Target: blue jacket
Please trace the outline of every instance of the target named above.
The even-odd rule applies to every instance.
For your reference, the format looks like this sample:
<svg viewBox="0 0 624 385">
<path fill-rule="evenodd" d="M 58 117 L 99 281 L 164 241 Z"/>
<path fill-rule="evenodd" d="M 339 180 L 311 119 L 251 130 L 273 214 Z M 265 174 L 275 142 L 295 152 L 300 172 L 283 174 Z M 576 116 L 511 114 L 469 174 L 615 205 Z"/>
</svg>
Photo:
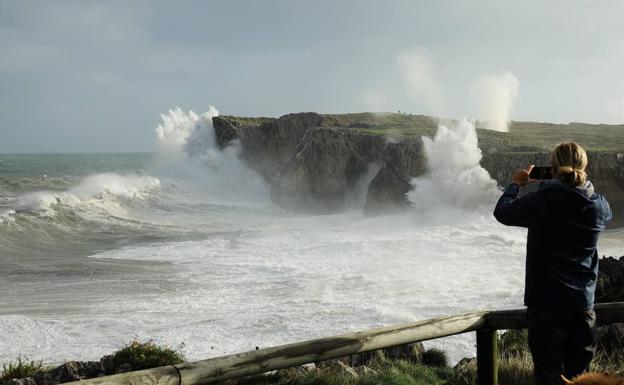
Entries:
<svg viewBox="0 0 624 385">
<path fill-rule="evenodd" d="M 518 198 L 519 187 L 514 184 L 508 185 L 495 207 L 494 215 L 501 224 L 528 228 L 524 302 L 526 306 L 539 308 L 580 310 L 593 308 L 598 268 L 598 253 L 596 248 L 599 234 L 613 216 L 610 207 L 603 195 L 595 193 L 592 183 L 588 181 L 583 187 L 569 187 L 556 180 L 550 180 L 539 183 L 538 191 L 529 193 Z"/>
</svg>

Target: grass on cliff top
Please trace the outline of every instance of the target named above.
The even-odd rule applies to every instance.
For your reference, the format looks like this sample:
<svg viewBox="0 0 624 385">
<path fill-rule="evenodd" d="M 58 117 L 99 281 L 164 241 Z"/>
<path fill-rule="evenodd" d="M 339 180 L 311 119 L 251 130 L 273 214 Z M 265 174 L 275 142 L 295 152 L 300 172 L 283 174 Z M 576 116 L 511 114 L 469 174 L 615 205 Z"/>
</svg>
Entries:
<svg viewBox="0 0 624 385">
<path fill-rule="evenodd" d="M 275 118 L 263 117 L 244 117 L 229 115 L 220 115 L 219 117 L 226 119 L 234 123 L 238 126 L 259 126 L 265 123 L 270 122 L 276 120 Z"/>
<path fill-rule="evenodd" d="M 563 141 L 576 141 L 585 147 L 588 151 L 611 152 L 624 152 L 624 125 L 590 124 L 582 123 L 556 124 L 550 123 L 513 121 L 510 126 L 510 133 L 503 133 L 485 129 L 485 123 L 477 122 L 477 131 L 481 144 L 487 146 L 495 146 L 504 152 L 549 152 L 554 145 Z M 433 136 L 439 124 L 454 124 L 452 120 L 435 118 L 430 116 L 399 113 L 378 113 L 364 112 L 345 114 L 323 114 L 322 128 L 339 129 L 369 135 L 381 135 L 389 137 Z M 256 126 L 276 119 L 262 117 L 254 118 L 230 116 L 223 116 L 239 125 Z"/>
<path fill-rule="evenodd" d="M 483 122 L 476 122 L 479 140 L 482 144 L 495 146 L 508 151 L 527 152 L 550 151 L 553 146 L 563 141 L 575 141 L 581 144 L 589 151 L 624 152 L 624 125 L 591 124 L 581 123 L 558 124 L 548 123 L 513 121 L 510 125 L 510 132 L 506 133 L 488 130 Z M 362 133 L 392 136 L 430 136 L 434 135 L 439 124 L 454 124 L 454 121 L 434 118 L 430 116 L 392 113 L 354 113 L 356 114 L 323 115 L 324 120 L 322 126 L 348 128 Z"/>
</svg>

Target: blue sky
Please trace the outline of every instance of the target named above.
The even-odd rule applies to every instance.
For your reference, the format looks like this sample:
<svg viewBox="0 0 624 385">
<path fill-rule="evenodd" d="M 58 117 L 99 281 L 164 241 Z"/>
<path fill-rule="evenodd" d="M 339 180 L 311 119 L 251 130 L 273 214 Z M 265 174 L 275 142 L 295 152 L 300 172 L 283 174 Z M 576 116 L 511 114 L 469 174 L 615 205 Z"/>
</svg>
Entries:
<svg viewBox="0 0 624 385">
<path fill-rule="evenodd" d="M 400 110 L 420 114 L 481 118 L 480 101 L 473 91 L 476 78 L 508 71 L 518 80 L 518 91 L 510 116 L 515 120 L 565 122 L 624 123 L 624 1 L 551 2 L 547 1 L 255 1 L 0 1 L 0 152 L 38 152 L 151 151 L 155 149 L 154 129 L 161 119 L 159 114 L 177 106 L 203 113 L 212 104 L 223 114 L 275 116 L 300 110 L 327 113 Z M 417 69 L 406 67 L 404 57 L 419 58 Z"/>
</svg>

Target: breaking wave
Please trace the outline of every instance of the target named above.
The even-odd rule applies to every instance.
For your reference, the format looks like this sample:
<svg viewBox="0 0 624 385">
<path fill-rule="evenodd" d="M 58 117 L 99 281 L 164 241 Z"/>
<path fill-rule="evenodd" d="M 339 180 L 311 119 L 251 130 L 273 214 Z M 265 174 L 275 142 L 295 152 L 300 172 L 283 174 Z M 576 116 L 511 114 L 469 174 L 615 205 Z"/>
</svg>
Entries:
<svg viewBox="0 0 624 385">
<path fill-rule="evenodd" d="M 69 207 L 84 207 L 90 205 L 101 207 L 105 207 L 106 202 L 117 198 L 134 199 L 144 199 L 147 194 L 157 191 L 161 185 L 158 178 L 149 176 L 127 175 L 120 175 L 112 173 L 103 173 L 89 176 L 76 186 L 65 191 L 42 191 L 27 193 L 17 198 L 13 209 L 17 212 L 27 211 L 54 214 L 56 208 L 60 206 Z"/>
<path fill-rule="evenodd" d="M 433 138 L 423 137 L 423 146 L 427 161 L 427 172 L 422 176 L 411 179 L 413 188 L 408 194 L 408 198 L 414 207 L 425 213 L 431 213 L 438 220 L 456 217 L 457 211 L 470 212 L 489 212 L 500 194 L 497 183 L 480 164 L 482 153 L 478 145 L 478 139 L 474 124 L 466 119 L 458 121 L 454 126 L 439 125 L 437 132 Z"/>
</svg>

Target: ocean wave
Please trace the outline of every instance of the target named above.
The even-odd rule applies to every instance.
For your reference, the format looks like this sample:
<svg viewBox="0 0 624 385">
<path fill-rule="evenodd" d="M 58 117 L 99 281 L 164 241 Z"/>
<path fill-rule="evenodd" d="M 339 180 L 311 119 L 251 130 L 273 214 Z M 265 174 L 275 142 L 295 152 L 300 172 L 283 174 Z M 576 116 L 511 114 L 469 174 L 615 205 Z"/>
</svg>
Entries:
<svg viewBox="0 0 624 385">
<path fill-rule="evenodd" d="M 78 207 L 82 205 L 96 205 L 100 208 L 104 207 L 100 203 L 108 199 L 122 198 L 143 199 L 146 195 L 159 189 L 160 185 L 160 179 L 151 176 L 123 175 L 112 173 L 103 173 L 89 176 L 76 186 L 65 191 L 40 191 L 27 193 L 17 197 L 13 210 L 20 212 L 26 211 L 53 214 L 58 206 L 73 207 Z"/>
<path fill-rule="evenodd" d="M 15 210 L 9 209 L 0 209 L 0 224 L 7 223 L 13 221 L 14 219 Z"/>
</svg>

